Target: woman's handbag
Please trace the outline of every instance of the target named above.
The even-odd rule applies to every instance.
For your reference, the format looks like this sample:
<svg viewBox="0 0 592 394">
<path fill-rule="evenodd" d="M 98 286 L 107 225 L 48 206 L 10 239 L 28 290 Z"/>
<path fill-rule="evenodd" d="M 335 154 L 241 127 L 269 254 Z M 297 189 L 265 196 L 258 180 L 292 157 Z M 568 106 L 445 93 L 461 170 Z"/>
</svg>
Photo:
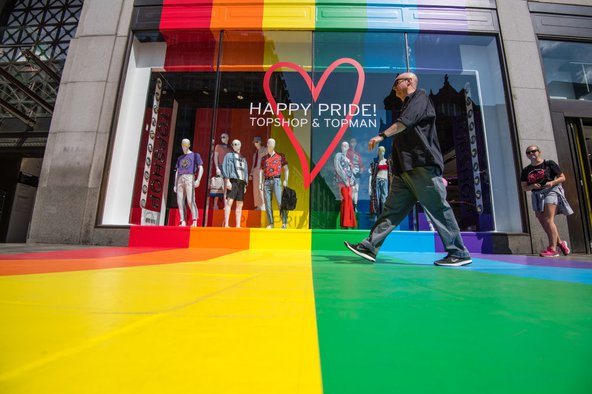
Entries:
<svg viewBox="0 0 592 394">
<path fill-rule="evenodd" d="M 214 176 L 210 178 L 209 187 L 209 191 L 210 195 L 213 195 L 224 194 L 223 184 L 224 186 L 223 178 L 220 176 Z"/>
</svg>

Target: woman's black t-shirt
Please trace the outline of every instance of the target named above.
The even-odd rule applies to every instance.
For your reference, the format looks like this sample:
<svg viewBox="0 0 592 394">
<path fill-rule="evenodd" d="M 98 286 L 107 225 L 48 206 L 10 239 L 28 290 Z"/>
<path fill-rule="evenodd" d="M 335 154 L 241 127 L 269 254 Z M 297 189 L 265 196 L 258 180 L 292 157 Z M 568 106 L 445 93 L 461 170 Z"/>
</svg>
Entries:
<svg viewBox="0 0 592 394">
<path fill-rule="evenodd" d="M 521 181 L 525 182 L 529 185 L 537 183 L 543 186 L 548 182 L 553 180 L 562 173 L 557 163 L 551 160 L 545 160 L 540 164 L 535 166 L 529 165 L 522 170 L 521 175 Z M 533 191 L 538 191 L 543 189 L 533 189 Z"/>
</svg>

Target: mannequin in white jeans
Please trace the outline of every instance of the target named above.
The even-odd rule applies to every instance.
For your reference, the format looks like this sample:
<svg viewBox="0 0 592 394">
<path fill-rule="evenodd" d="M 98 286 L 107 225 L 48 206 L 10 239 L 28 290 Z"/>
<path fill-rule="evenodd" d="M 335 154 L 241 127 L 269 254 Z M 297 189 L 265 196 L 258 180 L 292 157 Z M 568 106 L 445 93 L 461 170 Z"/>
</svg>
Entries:
<svg viewBox="0 0 592 394">
<path fill-rule="evenodd" d="M 180 226 L 186 226 L 186 221 L 185 202 L 189 205 L 192 217 L 192 228 L 197 226 L 198 213 L 195 198 L 195 189 L 199 186 L 203 173 L 203 163 L 199 153 L 194 153 L 189 149 L 191 140 L 183 139 L 182 144 L 183 155 L 180 156 L 177 161 L 175 175 L 175 185 L 173 189 L 177 196 L 177 201 L 180 218 Z"/>
</svg>

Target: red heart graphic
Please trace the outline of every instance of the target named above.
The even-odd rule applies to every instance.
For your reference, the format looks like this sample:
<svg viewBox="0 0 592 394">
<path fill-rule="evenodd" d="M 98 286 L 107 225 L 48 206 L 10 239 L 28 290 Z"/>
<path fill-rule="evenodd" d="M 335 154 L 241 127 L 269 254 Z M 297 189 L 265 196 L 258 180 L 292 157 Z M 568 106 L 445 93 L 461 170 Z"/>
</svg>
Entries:
<svg viewBox="0 0 592 394">
<path fill-rule="evenodd" d="M 277 69 L 281 67 L 289 68 L 298 72 L 303 78 L 309 87 L 312 94 L 313 101 L 316 102 L 321 91 L 329 75 L 341 64 L 349 64 L 354 66 L 358 73 L 358 81 L 356 91 L 351 104 L 357 105 L 360 100 L 365 80 L 365 76 L 363 68 L 356 60 L 349 58 L 342 58 L 333 62 L 325 71 L 322 75 L 316 87 L 310 77 L 303 68 L 294 63 L 288 62 L 280 62 L 273 65 L 267 70 L 264 79 L 264 89 L 266 96 L 274 111 L 275 115 L 279 118 L 284 129 L 288 137 L 295 149 L 300 160 L 304 179 L 304 187 L 308 188 L 329 158 L 342 137 L 349 126 L 349 122 L 352 117 L 352 112 L 347 113 L 346 120 L 338 131 L 325 152 L 312 170 L 310 172 L 308 161 L 300 143 L 294 134 L 289 124 L 284 121 L 284 116 L 277 108 L 277 104 L 270 90 L 270 81 L 272 73 Z"/>
</svg>

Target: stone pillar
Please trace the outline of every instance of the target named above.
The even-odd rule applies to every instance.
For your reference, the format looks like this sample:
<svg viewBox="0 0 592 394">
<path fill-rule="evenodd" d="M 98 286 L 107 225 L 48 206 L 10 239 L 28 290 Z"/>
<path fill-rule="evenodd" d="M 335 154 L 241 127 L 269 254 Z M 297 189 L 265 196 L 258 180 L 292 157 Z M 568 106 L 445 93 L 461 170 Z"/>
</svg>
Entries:
<svg viewBox="0 0 592 394">
<path fill-rule="evenodd" d="M 98 203 L 108 144 L 129 33 L 133 0 L 85 0 L 75 38 L 71 41 L 57 97 L 44 158 L 28 242 L 53 243 L 122 245 L 127 243 L 129 229 L 107 229 L 95 228 Z"/>
<path fill-rule="evenodd" d="M 526 0 L 506 0 L 497 2 L 497 6 L 504 51 L 507 64 L 519 142 L 521 164 L 522 168 L 530 163 L 525 154 L 526 147 L 530 145 L 537 145 L 541 148 L 544 158 L 553 160 L 557 162 L 557 154 L 543 72 L 539 51 Z M 533 252 L 537 253 L 544 249 L 548 244 L 547 236 L 533 213 L 530 201 L 530 193 L 528 193 L 529 220 L 530 226 L 529 231 L 532 237 Z M 560 234 L 564 237 L 568 237 L 567 220 L 561 215 L 556 221 Z"/>
</svg>

